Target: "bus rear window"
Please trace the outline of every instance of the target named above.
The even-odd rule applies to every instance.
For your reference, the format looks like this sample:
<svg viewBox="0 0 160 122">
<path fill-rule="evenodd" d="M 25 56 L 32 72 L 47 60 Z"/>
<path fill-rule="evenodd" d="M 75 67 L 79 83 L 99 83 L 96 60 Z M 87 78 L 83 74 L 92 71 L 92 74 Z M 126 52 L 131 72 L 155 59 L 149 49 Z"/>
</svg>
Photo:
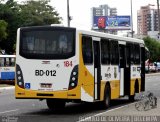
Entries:
<svg viewBox="0 0 160 122">
<path fill-rule="evenodd" d="M 49 27 L 47 28 L 39 28 L 21 29 L 20 38 L 20 55 L 26 58 L 31 59 L 66 59 L 75 55 L 75 30 L 71 29 L 72 30 L 59 29 L 55 29 L 51 27 L 49 29 Z"/>
</svg>

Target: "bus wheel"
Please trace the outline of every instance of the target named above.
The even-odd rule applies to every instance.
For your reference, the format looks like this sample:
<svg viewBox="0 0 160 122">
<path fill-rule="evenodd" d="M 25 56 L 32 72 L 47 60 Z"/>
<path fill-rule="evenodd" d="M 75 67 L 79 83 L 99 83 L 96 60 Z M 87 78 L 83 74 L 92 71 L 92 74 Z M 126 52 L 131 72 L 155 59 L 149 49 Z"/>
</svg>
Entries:
<svg viewBox="0 0 160 122">
<path fill-rule="evenodd" d="M 107 85 L 106 84 L 104 94 L 104 98 L 102 102 L 101 103 L 101 107 L 102 109 L 106 109 L 109 108 L 111 99 L 111 92 L 110 87 L 111 86 Z"/>
<path fill-rule="evenodd" d="M 59 110 L 64 109 L 65 105 L 65 101 L 52 99 L 46 99 L 46 101 L 47 105 L 50 110 Z"/>
</svg>

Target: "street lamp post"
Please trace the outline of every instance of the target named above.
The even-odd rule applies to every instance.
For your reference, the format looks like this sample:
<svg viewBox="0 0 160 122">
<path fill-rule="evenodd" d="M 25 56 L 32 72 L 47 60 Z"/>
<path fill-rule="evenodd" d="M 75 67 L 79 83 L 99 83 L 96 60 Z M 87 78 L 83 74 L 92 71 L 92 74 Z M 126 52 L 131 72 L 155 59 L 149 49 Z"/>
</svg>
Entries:
<svg viewBox="0 0 160 122">
<path fill-rule="evenodd" d="M 158 14 L 158 32 L 159 30 L 158 35 L 159 37 L 160 35 L 160 18 L 159 5 L 159 0 L 157 0 L 157 4 Z"/>
<path fill-rule="evenodd" d="M 68 27 L 70 27 L 70 22 L 71 18 L 70 20 L 69 8 L 69 0 L 67 0 L 67 17 Z"/>
<path fill-rule="evenodd" d="M 131 5 L 131 35 L 133 39 L 133 19 L 132 6 L 132 0 L 130 1 Z"/>
</svg>

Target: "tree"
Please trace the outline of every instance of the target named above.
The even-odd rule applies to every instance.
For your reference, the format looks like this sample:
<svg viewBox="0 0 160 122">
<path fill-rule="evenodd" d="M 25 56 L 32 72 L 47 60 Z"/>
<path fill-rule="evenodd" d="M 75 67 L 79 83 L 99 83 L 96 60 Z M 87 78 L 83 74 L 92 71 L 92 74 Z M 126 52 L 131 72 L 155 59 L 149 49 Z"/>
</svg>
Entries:
<svg viewBox="0 0 160 122">
<path fill-rule="evenodd" d="M 4 20 L 8 23 L 7 29 L 6 31 L 8 35 L 6 39 L 4 37 L 0 43 L 0 48 L 5 49 L 8 53 L 12 52 L 13 53 L 15 51 L 16 35 L 17 30 L 19 27 L 32 26 L 48 25 L 56 23 L 56 24 L 61 23 L 61 18 L 58 13 L 53 7 L 49 5 L 50 0 L 38 0 L 40 1 L 29 0 L 20 4 L 19 4 L 13 0 L 7 0 L 7 2 L 4 2 L 4 0 L 0 0 L 0 18 Z"/>
<path fill-rule="evenodd" d="M 3 20 L 0 20 L 0 42 L 2 39 L 6 39 L 7 35 L 7 31 L 6 33 L 8 23 Z"/>
<path fill-rule="evenodd" d="M 14 43 L 15 45 L 16 39 L 16 33 L 17 29 L 20 25 L 19 20 L 19 7 L 16 1 L 15 3 L 14 0 L 7 0 L 6 4 L 5 2 L 1 2 L 0 5 L 0 18 L 1 18 L 7 22 L 8 24 L 7 29 L 7 33 L 8 35 L 6 39 L 2 39 L 2 41 L 0 43 L 0 47 L 6 51 L 6 52 L 11 53 L 11 52 L 13 53 L 14 52 L 13 47 Z"/>
<path fill-rule="evenodd" d="M 160 56 L 160 43 L 154 39 L 149 37 L 146 37 L 142 40 L 144 40 L 146 46 L 149 50 L 150 54 L 150 59 L 152 62 L 157 61 L 159 60 Z"/>
<path fill-rule="evenodd" d="M 21 14 L 23 21 L 22 19 L 23 23 L 22 26 L 28 26 L 45 25 L 49 25 L 55 23 L 60 23 L 61 18 L 57 12 L 53 7 L 48 4 L 51 1 L 49 0 L 40 0 L 38 1 L 31 0 L 24 2 L 24 4 L 20 5 Z"/>
</svg>

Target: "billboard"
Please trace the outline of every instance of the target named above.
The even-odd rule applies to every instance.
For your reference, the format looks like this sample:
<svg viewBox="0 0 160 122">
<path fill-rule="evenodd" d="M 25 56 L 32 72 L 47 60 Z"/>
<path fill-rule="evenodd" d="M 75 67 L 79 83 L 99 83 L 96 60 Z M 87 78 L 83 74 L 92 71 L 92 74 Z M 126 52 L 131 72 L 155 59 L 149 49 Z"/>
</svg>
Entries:
<svg viewBox="0 0 160 122">
<path fill-rule="evenodd" d="M 130 30 L 131 28 L 130 16 L 95 16 L 93 17 L 94 21 L 93 19 L 93 24 L 92 29 L 97 30 L 95 29 L 99 29 L 114 30 Z"/>
</svg>

